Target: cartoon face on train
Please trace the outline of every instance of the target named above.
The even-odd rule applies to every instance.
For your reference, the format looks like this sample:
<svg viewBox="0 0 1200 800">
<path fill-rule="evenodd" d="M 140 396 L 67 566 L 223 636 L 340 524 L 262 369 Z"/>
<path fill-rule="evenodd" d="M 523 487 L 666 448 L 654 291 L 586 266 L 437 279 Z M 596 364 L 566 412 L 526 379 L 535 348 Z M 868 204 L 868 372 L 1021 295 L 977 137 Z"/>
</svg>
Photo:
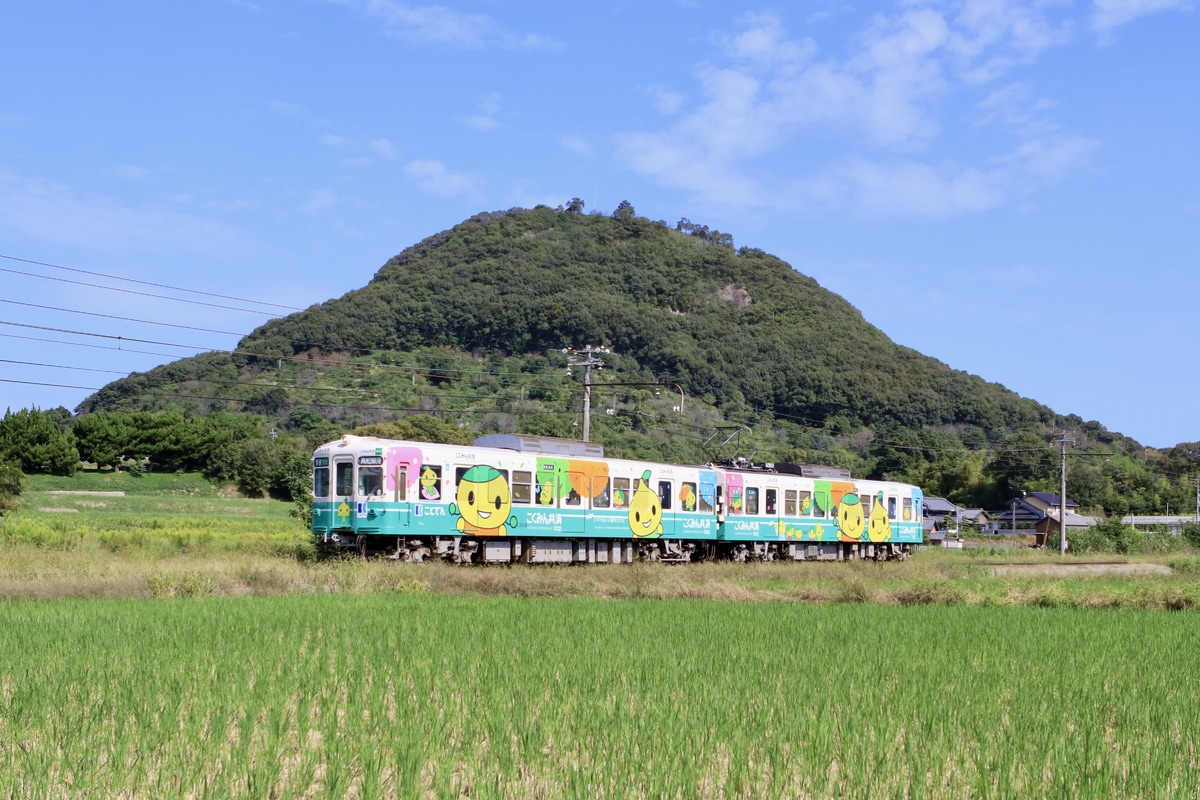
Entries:
<svg viewBox="0 0 1200 800">
<path fill-rule="evenodd" d="M 457 525 L 457 531 L 470 535 L 500 536 L 507 535 L 507 526 L 516 526 L 517 518 L 511 515 L 511 491 L 504 474 L 489 465 L 477 465 L 464 473 L 457 489 L 456 503 L 451 505 L 449 513 L 460 515 Z"/>
<path fill-rule="evenodd" d="M 650 487 L 651 472 L 647 469 L 638 481 L 629 505 L 628 516 L 631 531 L 635 537 L 650 538 L 662 536 L 663 528 L 661 523 L 662 517 L 662 508 L 659 498 Z"/>
<path fill-rule="evenodd" d="M 849 542 L 860 541 L 864 530 L 864 515 L 861 500 L 857 493 L 850 492 L 844 495 L 838 505 L 837 517 L 838 523 L 838 537 L 840 541 Z"/>
<path fill-rule="evenodd" d="M 892 532 L 889 518 L 885 508 L 884 493 L 880 491 L 876 495 L 872 510 L 869 517 L 867 529 L 868 539 L 872 542 L 884 542 L 891 539 Z"/>
</svg>

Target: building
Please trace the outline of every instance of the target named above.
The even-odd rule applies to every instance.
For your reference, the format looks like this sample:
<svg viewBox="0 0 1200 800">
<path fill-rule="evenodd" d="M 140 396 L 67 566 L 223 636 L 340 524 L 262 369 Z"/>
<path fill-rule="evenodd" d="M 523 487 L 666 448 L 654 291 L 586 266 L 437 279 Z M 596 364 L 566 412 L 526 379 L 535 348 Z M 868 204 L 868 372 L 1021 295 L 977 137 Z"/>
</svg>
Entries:
<svg viewBox="0 0 1200 800">
<path fill-rule="evenodd" d="M 979 530 L 983 530 L 988 524 L 990 516 L 981 508 L 962 508 L 944 498 L 925 496 L 923 503 L 923 515 L 925 520 L 934 522 L 938 530 L 954 533 L 960 531 L 964 526 Z"/>
</svg>

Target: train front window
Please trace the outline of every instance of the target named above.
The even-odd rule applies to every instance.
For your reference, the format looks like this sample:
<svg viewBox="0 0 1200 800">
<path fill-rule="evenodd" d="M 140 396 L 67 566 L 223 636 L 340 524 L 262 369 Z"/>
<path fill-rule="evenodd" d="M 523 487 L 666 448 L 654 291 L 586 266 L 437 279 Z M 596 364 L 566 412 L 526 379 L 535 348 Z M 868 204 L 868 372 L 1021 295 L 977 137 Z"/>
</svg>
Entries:
<svg viewBox="0 0 1200 800">
<path fill-rule="evenodd" d="M 326 498 L 329 496 L 330 484 L 330 471 L 328 466 L 318 466 L 314 468 L 313 479 L 313 495 L 317 498 Z"/>
<path fill-rule="evenodd" d="M 377 496 L 383 494 L 383 471 L 382 467 L 376 466 L 359 467 L 359 493 L 363 496 Z"/>
<path fill-rule="evenodd" d="M 337 462 L 335 469 L 335 491 L 337 496 L 345 497 L 353 495 L 354 491 L 354 465 L 350 462 Z"/>
</svg>

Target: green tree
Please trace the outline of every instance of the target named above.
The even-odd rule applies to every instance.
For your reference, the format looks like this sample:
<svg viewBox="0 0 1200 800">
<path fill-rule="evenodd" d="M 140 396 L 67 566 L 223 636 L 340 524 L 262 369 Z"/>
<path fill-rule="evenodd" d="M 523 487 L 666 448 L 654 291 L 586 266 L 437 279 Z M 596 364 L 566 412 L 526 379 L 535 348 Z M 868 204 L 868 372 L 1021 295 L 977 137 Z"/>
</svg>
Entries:
<svg viewBox="0 0 1200 800">
<path fill-rule="evenodd" d="M 17 461 L 25 473 L 44 473 L 60 475 L 70 475 L 79 467 L 79 454 L 70 436 L 59 428 L 52 414 L 34 409 L 23 409 L 15 413 L 8 411 L 0 422 L 0 452 Z"/>
<path fill-rule="evenodd" d="M 113 412 L 99 412 L 82 416 L 75 422 L 74 433 L 80 457 L 83 461 L 95 463 L 99 467 L 117 467 L 122 457 L 127 454 L 134 458 L 140 455 L 131 449 L 135 439 L 136 426 L 130 415 Z"/>
<path fill-rule="evenodd" d="M 24 476 L 17 463 L 6 459 L 0 459 L 0 513 L 10 510 L 15 510 L 19 505 L 19 497 L 24 487 Z"/>
<path fill-rule="evenodd" d="M 1032 431 L 1019 431 L 1002 440 L 985 470 L 994 483 L 1001 497 L 1013 497 L 1023 490 L 1051 489 L 1051 483 L 1057 472 L 1058 459 L 1042 435 Z"/>
</svg>

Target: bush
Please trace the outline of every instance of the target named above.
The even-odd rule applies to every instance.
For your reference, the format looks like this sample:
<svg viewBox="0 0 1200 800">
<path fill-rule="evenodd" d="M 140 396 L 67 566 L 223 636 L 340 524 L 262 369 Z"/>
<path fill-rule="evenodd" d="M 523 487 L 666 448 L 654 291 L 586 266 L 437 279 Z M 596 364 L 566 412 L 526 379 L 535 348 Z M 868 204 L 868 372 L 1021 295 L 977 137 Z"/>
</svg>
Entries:
<svg viewBox="0 0 1200 800">
<path fill-rule="evenodd" d="M 0 460 L 0 513 L 10 510 L 15 510 L 19 505 L 19 496 L 22 492 L 24 487 L 24 476 L 19 467 L 14 463 Z"/>
</svg>

